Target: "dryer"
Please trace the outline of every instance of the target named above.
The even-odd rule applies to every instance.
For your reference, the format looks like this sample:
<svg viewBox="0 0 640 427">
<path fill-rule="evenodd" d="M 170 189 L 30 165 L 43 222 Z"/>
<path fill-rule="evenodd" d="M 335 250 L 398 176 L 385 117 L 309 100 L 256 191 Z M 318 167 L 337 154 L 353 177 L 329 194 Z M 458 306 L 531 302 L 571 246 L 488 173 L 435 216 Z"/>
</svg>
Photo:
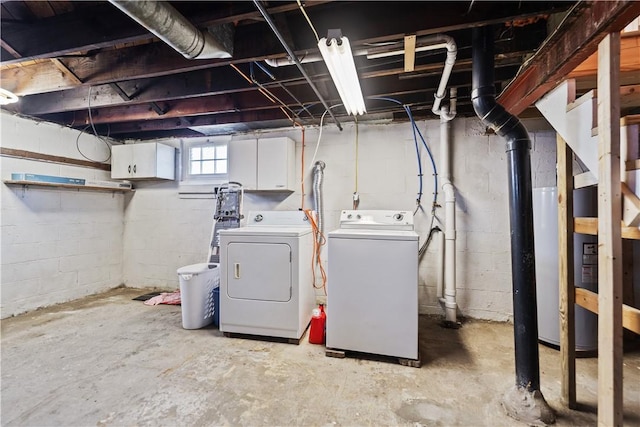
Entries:
<svg viewBox="0 0 640 427">
<path fill-rule="evenodd" d="M 346 210 L 341 212 L 340 228 L 328 234 L 327 309 L 327 349 L 346 350 L 418 360 L 418 236 L 413 230 L 413 217 L 411 212 L 402 211 Z"/>
<path fill-rule="evenodd" d="M 224 332 L 296 339 L 300 339 L 308 327 L 316 301 L 312 280 L 313 234 L 311 224 L 303 211 L 256 211 L 249 213 L 246 227 L 220 231 L 221 261 L 220 310 L 220 330 Z"/>
</svg>

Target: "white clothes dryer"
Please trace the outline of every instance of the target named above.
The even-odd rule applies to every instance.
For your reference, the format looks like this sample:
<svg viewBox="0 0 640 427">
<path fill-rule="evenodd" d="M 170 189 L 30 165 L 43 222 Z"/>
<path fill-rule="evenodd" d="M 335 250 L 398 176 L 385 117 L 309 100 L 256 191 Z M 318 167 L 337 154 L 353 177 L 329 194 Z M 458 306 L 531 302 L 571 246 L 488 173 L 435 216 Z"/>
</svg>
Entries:
<svg viewBox="0 0 640 427">
<path fill-rule="evenodd" d="M 300 339 L 308 327 L 316 301 L 312 278 L 313 235 L 311 225 L 303 211 L 257 211 L 249 213 L 246 227 L 220 231 L 221 261 L 220 308 L 220 328 L 222 332 L 294 339 Z"/>
</svg>

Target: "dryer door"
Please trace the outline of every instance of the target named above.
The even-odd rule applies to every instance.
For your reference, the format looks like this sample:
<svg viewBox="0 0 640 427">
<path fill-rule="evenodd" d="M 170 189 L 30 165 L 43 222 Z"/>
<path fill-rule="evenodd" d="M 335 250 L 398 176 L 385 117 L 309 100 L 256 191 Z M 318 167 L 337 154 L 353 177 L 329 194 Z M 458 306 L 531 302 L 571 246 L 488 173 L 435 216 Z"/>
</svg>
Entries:
<svg viewBox="0 0 640 427">
<path fill-rule="evenodd" d="M 226 269 L 227 279 L 227 293 L 230 298 L 270 301 L 285 302 L 290 301 L 292 288 L 291 277 L 291 249 L 288 244 L 280 243 L 252 243 L 235 242 L 229 243 Z"/>
</svg>

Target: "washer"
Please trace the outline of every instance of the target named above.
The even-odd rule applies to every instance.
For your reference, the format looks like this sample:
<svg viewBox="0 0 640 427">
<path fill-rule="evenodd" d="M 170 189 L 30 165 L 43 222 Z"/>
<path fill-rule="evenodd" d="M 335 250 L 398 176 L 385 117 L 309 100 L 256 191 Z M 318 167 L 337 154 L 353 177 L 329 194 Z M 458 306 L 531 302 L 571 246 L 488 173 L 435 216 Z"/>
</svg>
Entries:
<svg viewBox="0 0 640 427">
<path fill-rule="evenodd" d="M 418 356 L 418 236 L 413 230 L 413 217 L 410 211 L 396 211 L 345 210 L 341 212 L 340 229 L 328 233 L 327 310 L 327 349 L 348 350 L 417 360 Z"/>
<path fill-rule="evenodd" d="M 257 211 L 250 213 L 245 227 L 220 231 L 221 259 L 220 314 L 220 330 L 224 332 L 296 339 L 300 339 L 308 327 L 315 304 L 315 294 L 312 281 L 313 234 L 311 225 L 303 211 Z"/>
</svg>

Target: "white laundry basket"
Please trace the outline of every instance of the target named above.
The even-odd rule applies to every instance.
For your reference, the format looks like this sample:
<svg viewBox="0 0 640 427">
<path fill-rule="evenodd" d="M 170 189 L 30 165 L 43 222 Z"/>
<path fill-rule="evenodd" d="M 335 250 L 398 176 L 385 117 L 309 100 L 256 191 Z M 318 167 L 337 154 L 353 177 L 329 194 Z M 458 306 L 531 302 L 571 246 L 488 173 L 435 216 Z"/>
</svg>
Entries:
<svg viewBox="0 0 640 427">
<path fill-rule="evenodd" d="M 182 267 L 177 270 L 179 278 L 181 298 L 182 324 L 184 329 L 199 329 L 212 323 L 214 319 L 214 314 L 217 309 L 214 303 L 214 289 L 219 287 L 220 279 L 220 271 L 219 264 L 215 263 L 200 263 Z"/>
</svg>

